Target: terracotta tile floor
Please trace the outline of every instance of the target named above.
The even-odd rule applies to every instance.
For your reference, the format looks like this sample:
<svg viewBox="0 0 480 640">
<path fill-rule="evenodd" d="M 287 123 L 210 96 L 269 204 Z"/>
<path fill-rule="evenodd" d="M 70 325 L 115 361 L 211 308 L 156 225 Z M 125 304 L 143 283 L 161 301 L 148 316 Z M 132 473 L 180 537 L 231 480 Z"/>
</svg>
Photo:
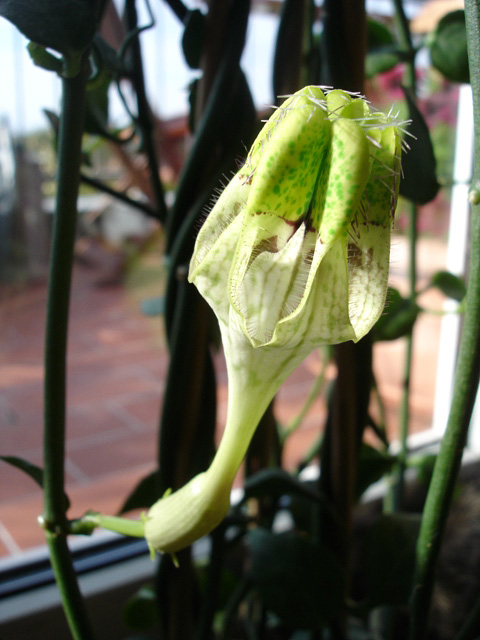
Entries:
<svg viewBox="0 0 480 640">
<path fill-rule="evenodd" d="M 108 513 L 115 512 L 136 482 L 154 468 L 157 423 L 161 404 L 167 360 L 160 320 L 142 316 L 137 300 L 121 285 L 98 286 L 96 272 L 77 265 L 74 274 L 70 333 L 68 399 L 68 430 L 66 471 L 67 489 L 73 506 L 69 515 L 77 516 L 90 508 Z M 33 463 L 42 464 L 42 368 L 45 303 L 45 286 L 36 286 L 1 301 L 0 308 L 0 455 L 21 455 Z M 14 554 L 43 543 L 43 536 L 35 521 L 42 508 L 40 491 L 33 481 L 17 470 L 0 461 L 0 555 Z M 412 429 L 416 431 L 430 427 L 439 325 L 439 317 L 424 315 L 417 326 L 412 399 Z M 395 434 L 403 363 L 403 343 L 397 342 L 375 346 L 375 367 L 386 406 L 389 431 Z M 287 424 L 298 413 L 320 367 L 319 355 L 314 353 L 302 364 L 280 391 L 277 403 L 277 416 L 282 424 Z M 285 465 L 292 468 L 316 436 L 324 417 L 324 402 L 318 398 L 296 433 L 289 439 L 285 448 Z M 429 240 L 422 243 L 419 264 L 420 275 L 424 277 L 443 266 L 445 248 L 439 241 Z M 405 282 L 405 245 L 399 239 L 393 247 L 392 279 L 401 285 Z M 226 377 L 222 359 L 218 356 L 219 382 L 219 426 L 224 423 L 226 407 Z M 442 299 L 432 292 L 425 301 L 439 309 Z"/>
</svg>

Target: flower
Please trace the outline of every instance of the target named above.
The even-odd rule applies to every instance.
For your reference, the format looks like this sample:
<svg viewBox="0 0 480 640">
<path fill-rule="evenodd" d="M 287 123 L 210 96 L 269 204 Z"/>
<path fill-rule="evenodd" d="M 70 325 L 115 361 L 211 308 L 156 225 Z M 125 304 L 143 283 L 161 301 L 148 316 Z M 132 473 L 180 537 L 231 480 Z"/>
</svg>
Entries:
<svg viewBox="0 0 480 640">
<path fill-rule="evenodd" d="M 391 227 L 398 195 L 402 123 L 371 108 L 365 99 L 357 94 L 308 86 L 291 96 L 271 115 L 251 148 L 246 161 L 221 194 L 198 236 L 188 275 L 217 315 L 226 359 L 229 383 L 228 417 L 223 438 L 210 468 L 173 494 L 158 501 L 146 516 L 145 536 L 155 550 L 174 552 L 215 528 L 228 511 L 231 486 L 259 420 L 283 381 L 313 349 L 320 345 L 360 339 L 369 331 L 383 310 L 387 287 Z"/>
</svg>

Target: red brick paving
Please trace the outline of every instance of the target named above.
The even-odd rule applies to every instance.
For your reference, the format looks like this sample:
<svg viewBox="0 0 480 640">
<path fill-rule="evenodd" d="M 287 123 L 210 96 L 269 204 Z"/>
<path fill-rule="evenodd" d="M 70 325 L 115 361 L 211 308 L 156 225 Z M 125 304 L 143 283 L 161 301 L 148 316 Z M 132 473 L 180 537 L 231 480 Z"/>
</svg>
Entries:
<svg viewBox="0 0 480 640">
<path fill-rule="evenodd" d="M 161 321 L 142 316 L 136 301 L 120 286 L 101 287 L 96 284 L 94 272 L 77 266 L 74 274 L 69 349 L 68 418 L 66 472 L 67 488 L 72 504 L 71 514 L 77 516 L 90 508 L 108 513 L 116 512 L 135 483 L 154 468 L 156 451 L 156 432 L 167 365 Z M 45 302 L 45 286 L 36 286 L 3 300 L 0 307 L 0 454 L 24 456 L 36 464 L 41 464 L 42 414 L 42 369 Z M 43 543 L 43 535 L 35 521 L 41 511 L 41 492 L 34 482 L 19 471 L 0 461 L 0 555 L 11 554 Z M 439 325 L 439 316 L 423 316 L 416 327 L 416 348 L 412 381 L 412 427 L 414 431 L 430 427 Z M 390 434 L 396 431 L 403 364 L 403 343 L 399 341 L 375 346 L 375 366 L 381 392 L 385 402 Z M 300 409 L 320 368 L 319 356 L 315 352 L 297 370 L 279 393 L 276 405 L 277 417 L 282 425 L 287 425 Z M 287 439 L 283 461 L 291 469 L 317 436 L 325 414 L 324 399 L 318 398 L 296 434 Z M 420 265 L 421 276 L 443 266 L 443 245 L 428 240 Z M 219 368 L 219 427 L 225 419 L 227 391 L 225 373 L 220 355 L 215 358 Z M 402 243 L 398 243 L 401 257 L 393 260 L 392 277 L 400 284 L 404 283 Z M 431 293 L 423 303 L 439 308 L 442 298 Z"/>
</svg>

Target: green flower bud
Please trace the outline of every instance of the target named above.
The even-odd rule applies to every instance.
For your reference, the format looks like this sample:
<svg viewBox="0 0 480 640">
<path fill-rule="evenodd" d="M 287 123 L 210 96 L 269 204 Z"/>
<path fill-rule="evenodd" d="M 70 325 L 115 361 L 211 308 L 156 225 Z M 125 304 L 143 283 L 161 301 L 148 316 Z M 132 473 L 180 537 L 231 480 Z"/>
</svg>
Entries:
<svg viewBox="0 0 480 640">
<path fill-rule="evenodd" d="M 222 441 L 210 468 L 176 492 L 156 502 L 145 519 L 145 535 L 152 548 L 173 553 L 208 532 L 222 520 L 228 509 L 232 483 L 258 422 L 280 385 L 309 353 L 320 345 L 361 339 L 375 323 L 383 309 L 387 287 L 391 227 L 398 195 L 402 123 L 389 116 L 373 110 L 361 96 L 338 90 L 328 91 L 309 85 L 289 98 L 274 112 L 255 141 L 245 163 L 224 190 L 199 233 L 190 267 L 189 280 L 194 283 L 216 313 L 220 325 L 229 381 L 228 419 Z"/>
</svg>

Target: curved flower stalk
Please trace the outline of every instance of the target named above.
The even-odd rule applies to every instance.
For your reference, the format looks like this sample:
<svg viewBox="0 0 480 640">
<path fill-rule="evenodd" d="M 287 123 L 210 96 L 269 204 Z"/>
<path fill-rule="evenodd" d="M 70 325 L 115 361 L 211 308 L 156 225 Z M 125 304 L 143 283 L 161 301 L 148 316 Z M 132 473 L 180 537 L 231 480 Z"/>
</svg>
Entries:
<svg viewBox="0 0 480 640">
<path fill-rule="evenodd" d="M 375 323 L 383 309 L 387 286 L 391 227 L 397 200 L 400 168 L 400 134 L 403 123 L 371 109 L 361 96 L 338 90 L 328 91 L 310 85 L 290 97 L 268 120 L 253 145 L 245 163 L 220 196 L 200 232 L 190 266 L 189 280 L 194 283 L 216 313 L 220 326 L 227 365 L 229 388 L 227 424 L 218 451 L 209 469 L 194 478 L 180 490 L 159 500 L 150 510 L 145 521 L 145 535 L 152 549 L 174 553 L 213 529 L 227 513 L 232 484 L 258 422 L 281 384 L 307 355 L 319 345 L 361 339 Z"/>
</svg>

